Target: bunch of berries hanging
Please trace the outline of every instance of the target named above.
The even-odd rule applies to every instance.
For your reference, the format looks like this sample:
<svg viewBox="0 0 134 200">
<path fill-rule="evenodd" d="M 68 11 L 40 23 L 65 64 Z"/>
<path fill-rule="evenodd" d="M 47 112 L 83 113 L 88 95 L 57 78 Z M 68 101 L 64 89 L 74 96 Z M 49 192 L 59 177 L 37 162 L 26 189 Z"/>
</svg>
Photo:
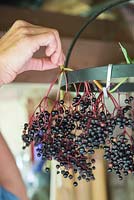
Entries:
<svg viewBox="0 0 134 200">
<path fill-rule="evenodd" d="M 76 90 L 75 97 L 71 99 L 71 95 L 69 91 L 65 92 L 63 99 L 60 99 L 59 91 L 55 101 L 49 98 L 49 93 L 53 86 L 51 85 L 47 95 L 43 99 L 32 116 L 30 122 L 25 124 L 22 137 L 24 144 L 23 148 L 28 147 L 32 142 L 36 148 L 37 156 L 44 160 L 56 160 L 59 164 L 56 165 L 57 170 L 57 174 L 61 173 L 64 178 L 74 179 L 73 178 L 76 173 L 78 181 L 73 182 L 76 187 L 79 181 L 84 178 L 87 182 L 94 179 L 95 161 L 93 157 L 96 149 L 104 148 L 104 159 L 106 159 L 108 163 L 108 172 L 114 171 L 118 176 L 121 179 L 129 174 L 134 173 L 134 141 L 132 135 L 132 131 L 134 127 L 134 98 L 131 96 L 125 99 L 125 106 L 121 106 L 112 95 L 108 92 L 109 101 L 111 101 L 114 108 L 112 112 L 109 109 L 105 102 L 103 91 L 94 95 L 90 87 L 90 83 L 84 82 L 84 89 L 83 93 L 79 92 L 80 85 Z M 51 110 L 49 107 L 49 103 L 51 100 Z"/>
</svg>

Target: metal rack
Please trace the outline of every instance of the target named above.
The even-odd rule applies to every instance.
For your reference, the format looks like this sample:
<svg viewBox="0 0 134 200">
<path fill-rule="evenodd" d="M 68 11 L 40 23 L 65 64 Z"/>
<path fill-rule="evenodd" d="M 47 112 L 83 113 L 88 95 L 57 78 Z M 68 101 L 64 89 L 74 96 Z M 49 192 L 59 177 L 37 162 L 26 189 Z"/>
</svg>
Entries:
<svg viewBox="0 0 134 200">
<path fill-rule="evenodd" d="M 103 66 L 99 67 L 92 67 L 78 70 L 69 72 L 67 73 L 67 77 L 69 88 L 69 90 L 73 91 L 74 90 L 73 83 L 76 83 L 76 85 L 85 81 L 89 81 L 90 79 L 91 83 L 93 80 L 100 80 L 102 81 L 106 80 L 107 76 L 107 74 L 108 66 Z M 116 65 L 113 65 L 112 74 L 111 73 L 111 78 L 115 78 L 134 77 L 134 64 L 120 64 Z M 127 82 L 123 84 L 118 88 L 118 91 L 123 92 L 130 92 L 134 91 L 134 83 Z M 65 87 L 66 83 L 65 79 L 62 80 L 61 89 L 65 90 Z M 96 87 L 94 86 L 92 86 L 92 89 L 97 92 L 98 91 Z M 113 88 L 115 85 L 115 83 L 113 83 L 112 86 Z M 81 90 L 82 92 L 82 88 L 81 86 Z"/>
</svg>

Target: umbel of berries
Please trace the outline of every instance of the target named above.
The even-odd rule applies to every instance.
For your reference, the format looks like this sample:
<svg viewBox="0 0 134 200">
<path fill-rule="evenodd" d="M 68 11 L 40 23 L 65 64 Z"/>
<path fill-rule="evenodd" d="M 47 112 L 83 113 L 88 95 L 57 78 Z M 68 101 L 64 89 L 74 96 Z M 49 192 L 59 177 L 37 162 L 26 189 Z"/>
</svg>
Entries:
<svg viewBox="0 0 134 200">
<path fill-rule="evenodd" d="M 95 165 L 95 160 L 93 157 L 96 149 L 104 148 L 104 158 L 108 163 L 108 172 L 115 172 L 120 179 L 129 174 L 134 173 L 134 146 L 132 132 L 134 125 L 134 101 L 132 96 L 126 99 L 125 100 L 125 106 L 121 106 L 110 93 L 109 97 L 114 107 L 113 112 L 110 112 L 108 107 L 106 106 L 103 92 L 100 92 L 99 95 L 93 93 L 90 89 L 86 87 L 81 95 L 78 91 L 73 99 L 65 97 L 71 96 L 68 91 L 67 93 L 61 101 L 59 98 L 54 101 L 46 96 L 40 103 L 38 108 L 31 118 L 30 122 L 25 124 L 22 137 L 24 144 L 24 149 L 32 143 L 33 143 L 36 148 L 37 155 L 43 160 L 56 160 L 59 164 L 56 166 L 57 174 L 61 173 L 64 178 L 74 179 L 73 185 L 77 186 L 79 181 L 83 179 L 88 182 L 95 179 L 94 175 Z M 52 104 L 51 109 L 48 106 L 50 100 Z"/>
</svg>

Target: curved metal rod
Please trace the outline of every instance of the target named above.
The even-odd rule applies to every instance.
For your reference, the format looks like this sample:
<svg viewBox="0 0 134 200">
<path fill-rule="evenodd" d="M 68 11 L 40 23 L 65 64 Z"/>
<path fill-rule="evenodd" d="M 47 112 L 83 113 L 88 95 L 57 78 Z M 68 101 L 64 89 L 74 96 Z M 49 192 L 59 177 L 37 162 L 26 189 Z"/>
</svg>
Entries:
<svg viewBox="0 0 134 200">
<path fill-rule="evenodd" d="M 127 2 L 132 1 L 130 0 L 112 0 L 108 2 L 106 2 L 102 4 L 98 7 L 94 9 L 94 7 L 89 14 L 89 16 L 88 20 L 84 23 L 79 32 L 77 32 L 68 50 L 64 66 L 67 67 L 69 62 L 70 57 L 75 44 L 83 31 L 84 31 L 89 24 L 96 19 L 99 15 L 108 10 L 112 9 L 112 8 Z"/>
</svg>

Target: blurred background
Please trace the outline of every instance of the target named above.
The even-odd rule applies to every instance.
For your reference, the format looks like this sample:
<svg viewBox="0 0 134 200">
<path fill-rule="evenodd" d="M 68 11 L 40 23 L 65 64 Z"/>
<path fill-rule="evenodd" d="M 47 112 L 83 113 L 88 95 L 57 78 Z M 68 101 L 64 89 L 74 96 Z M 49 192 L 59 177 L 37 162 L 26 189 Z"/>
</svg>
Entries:
<svg viewBox="0 0 134 200">
<path fill-rule="evenodd" d="M 109 176 L 106 172 L 106 164 L 103 159 L 101 150 L 96 152 L 96 180 L 91 183 L 81 182 L 77 188 L 74 188 L 71 181 L 61 178 L 60 175 L 56 175 L 55 166 L 55 162 L 49 163 L 45 163 L 35 157 L 33 146 L 26 150 L 22 150 L 22 145 L 21 136 L 24 123 L 28 121 L 36 106 L 37 106 L 47 90 L 50 82 L 54 79 L 57 73 L 57 70 L 50 70 L 52 71 L 40 72 L 26 72 L 18 76 L 13 83 L 0 88 L 0 128 L 8 144 L 16 159 L 17 164 L 21 172 L 26 185 L 27 186 L 28 194 L 31 200 L 99 200 L 134 200 L 134 177 L 129 176 L 121 182 L 113 174 Z M 85 30 L 76 45 L 70 60 L 69 66 L 74 69 L 106 65 L 110 63 L 120 63 L 125 61 L 118 44 L 120 42 L 127 48 L 130 56 L 134 59 L 134 1 L 125 5 L 107 12 L 103 14 Z M 22 19 L 32 23 L 48 27 L 52 27 L 58 29 L 62 40 L 63 50 L 67 53 L 68 48 L 75 34 L 80 28 L 87 18 L 92 8 L 99 5 L 104 0 L 20 0 L 0 0 L 0 32 L 1 36 L 9 29 L 16 19 Z M 43 49 L 41 49 L 36 53 L 35 57 L 39 57 L 43 55 Z M 57 86 L 56 85 L 51 94 L 52 98 L 55 98 Z M 46 173 L 45 170 L 45 165 L 51 168 L 50 172 Z"/>
</svg>

